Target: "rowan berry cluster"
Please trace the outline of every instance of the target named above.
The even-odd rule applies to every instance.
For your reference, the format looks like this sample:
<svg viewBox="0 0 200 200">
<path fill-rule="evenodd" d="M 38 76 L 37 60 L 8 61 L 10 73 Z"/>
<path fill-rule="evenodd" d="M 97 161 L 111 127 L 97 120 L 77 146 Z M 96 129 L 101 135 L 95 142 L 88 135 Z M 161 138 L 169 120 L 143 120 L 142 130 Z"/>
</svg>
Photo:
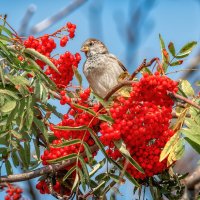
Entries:
<svg viewBox="0 0 200 200">
<path fill-rule="evenodd" d="M 48 161 L 63 157 L 64 157 L 73 153 L 78 154 L 79 151 L 80 153 L 84 152 L 84 144 L 80 145 L 80 143 L 71 145 L 69 146 L 65 146 L 59 147 L 59 145 L 62 145 L 66 140 L 69 141 L 74 139 L 78 139 L 82 140 L 90 146 L 93 146 L 94 144 L 95 143 L 90 134 L 87 130 L 59 130 L 54 128 L 54 125 L 51 125 L 50 128 L 54 133 L 54 135 L 57 139 L 54 140 L 50 146 L 49 150 L 45 150 L 43 155 L 41 157 L 43 165 L 48 165 L 49 163 Z M 72 101 L 70 99 L 69 103 L 71 108 L 70 109 L 69 113 L 65 114 L 64 113 L 63 120 L 56 126 L 62 126 L 79 127 L 84 125 L 93 129 L 99 122 L 99 119 L 95 117 L 89 113 L 84 111 L 81 109 L 74 106 Z M 76 103 L 87 108 L 89 108 L 95 112 L 98 112 L 99 108 L 99 104 L 93 104 L 92 106 L 88 104 L 88 99 L 90 95 L 90 90 L 89 88 L 79 94 L 80 98 Z M 48 193 L 48 187 L 43 185 L 40 181 L 37 186 L 37 190 L 38 188 L 42 194 L 42 192 Z M 65 170 L 69 170 L 73 165 L 65 167 Z M 62 92 L 61 93 L 64 97 L 65 92 L 60 91 Z M 86 156 L 85 158 L 84 158 L 87 163 L 88 159 Z M 93 156 L 97 155 L 94 151 Z M 80 167 L 80 163 L 78 163 Z"/>
<path fill-rule="evenodd" d="M 178 83 L 170 79 L 166 76 L 162 76 L 157 71 L 154 75 L 144 74 L 140 81 L 132 84 L 132 90 L 129 98 L 119 97 L 110 109 L 110 113 L 115 122 L 111 125 L 108 123 L 101 123 L 101 136 L 100 138 L 103 144 L 109 147 L 108 154 L 115 159 L 121 157 L 121 155 L 112 142 L 115 140 L 123 139 L 124 142 L 131 155 L 140 165 L 145 170 L 145 175 L 136 170 L 132 165 L 128 165 L 127 169 L 133 177 L 141 179 L 152 176 L 161 172 L 167 168 L 166 160 L 159 162 L 159 158 L 161 151 L 169 139 L 174 133 L 169 127 L 172 116 L 172 107 L 174 103 L 172 99 L 169 97 L 168 92 L 177 92 L 178 88 L 177 87 Z"/>
<path fill-rule="evenodd" d="M 60 40 L 60 46 L 65 47 L 69 39 L 72 39 L 75 35 L 76 25 L 69 22 L 65 26 L 60 29 L 53 34 L 50 35 L 46 34 L 42 37 L 36 38 L 33 36 L 29 36 L 24 42 L 24 46 L 27 48 L 32 48 L 49 58 L 53 64 L 57 67 L 59 73 L 58 74 L 55 70 L 48 66 L 46 68 L 46 63 L 38 59 L 37 58 L 36 62 L 46 74 L 47 75 L 54 81 L 59 88 L 65 88 L 69 83 L 72 80 L 74 72 L 73 71 L 73 67 L 78 67 L 78 65 L 81 59 L 81 57 L 79 53 L 72 54 L 71 52 L 67 51 L 63 54 L 59 54 L 59 58 L 53 58 L 51 54 L 56 47 L 56 44 L 54 38 L 58 38 L 58 35 L 62 32 L 66 31 L 70 34 L 63 36 Z M 20 56 L 19 55 L 19 60 L 23 60 L 24 59 Z"/>
<path fill-rule="evenodd" d="M 18 200 L 20 199 L 22 195 L 21 195 L 23 191 L 21 188 L 13 186 L 14 185 L 9 184 L 7 189 L 6 191 L 7 195 L 3 198 L 6 200 Z"/>
<path fill-rule="evenodd" d="M 41 194 L 49 194 L 51 193 L 50 188 L 50 186 L 47 186 L 51 184 L 47 182 L 49 181 L 48 180 L 43 180 L 41 181 L 36 184 L 36 188 L 40 191 Z M 61 193 L 61 186 L 60 182 L 56 180 L 52 187 L 52 190 L 57 193 L 59 194 Z M 64 195 L 70 195 L 70 190 L 67 186 L 66 188 L 65 186 L 64 191 L 62 191 L 62 193 L 64 192 Z M 63 190 L 63 186 L 62 184 L 62 188 Z"/>
</svg>

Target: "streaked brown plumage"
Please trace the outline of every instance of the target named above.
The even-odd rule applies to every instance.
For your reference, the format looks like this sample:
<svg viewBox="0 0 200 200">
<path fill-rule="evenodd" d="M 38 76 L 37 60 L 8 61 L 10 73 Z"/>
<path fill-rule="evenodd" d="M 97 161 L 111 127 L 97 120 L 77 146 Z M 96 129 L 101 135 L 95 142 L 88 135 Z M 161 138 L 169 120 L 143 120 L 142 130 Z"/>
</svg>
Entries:
<svg viewBox="0 0 200 200">
<path fill-rule="evenodd" d="M 105 97 L 112 88 L 118 84 L 118 78 L 122 73 L 126 71 L 126 69 L 123 65 L 114 55 L 110 54 L 108 50 L 104 44 L 100 41 L 96 39 L 87 39 L 82 46 L 81 50 L 86 53 L 85 54 L 87 59 L 84 64 L 83 68 L 83 72 L 87 79 L 92 90 L 99 96 L 103 98 Z"/>
</svg>

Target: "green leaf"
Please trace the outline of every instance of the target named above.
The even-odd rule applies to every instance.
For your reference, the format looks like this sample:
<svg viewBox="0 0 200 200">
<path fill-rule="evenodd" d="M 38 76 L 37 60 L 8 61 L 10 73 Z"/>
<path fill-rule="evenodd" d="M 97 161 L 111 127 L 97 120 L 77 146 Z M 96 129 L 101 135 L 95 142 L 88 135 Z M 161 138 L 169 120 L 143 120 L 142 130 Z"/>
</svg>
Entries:
<svg viewBox="0 0 200 200">
<path fill-rule="evenodd" d="M 163 39 L 160 33 L 159 36 L 159 37 L 161 49 L 164 49 L 165 48 L 165 44 Z"/>
<path fill-rule="evenodd" d="M 0 89 L 0 94 L 4 94 L 9 96 L 17 100 L 20 98 L 15 94 L 15 93 L 10 90 L 4 89 Z"/>
<path fill-rule="evenodd" d="M 5 164 L 7 175 L 13 174 L 12 166 L 11 165 L 9 160 L 7 160 L 6 159 Z"/>
<path fill-rule="evenodd" d="M 162 151 L 160 155 L 160 160 L 159 160 L 160 162 L 164 160 L 170 153 L 172 149 L 176 143 L 180 135 L 178 131 L 177 133 L 175 133 L 165 145 L 165 146 Z"/>
<path fill-rule="evenodd" d="M 78 155 L 80 156 L 78 158 L 81 164 L 83 172 L 84 172 L 84 175 L 86 179 L 88 185 L 90 183 L 90 179 L 88 170 L 85 162 L 82 156 Z"/>
<path fill-rule="evenodd" d="M 19 160 L 17 156 L 16 151 L 12 151 L 12 154 L 11 155 L 14 166 L 17 167 L 19 166 Z"/>
<path fill-rule="evenodd" d="M 179 59 L 187 57 L 190 53 L 189 53 L 185 52 L 187 53 L 182 53 L 175 56 L 175 58 Z"/>
<path fill-rule="evenodd" d="M 38 128 L 42 133 L 44 136 L 47 143 L 49 142 L 49 140 L 47 130 L 43 122 L 38 119 L 35 117 L 34 116 L 33 121 Z"/>
<path fill-rule="evenodd" d="M 11 112 L 16 106 L 16 101 L 8 101 L 3 105 L 4 106 L 0 108 L 0 110 L 1 112 L 6 113 Z"/>
<path fill-rule="evenodd" d="M 116 182 L 116 183 L 120 183 L 120 181 L 121 177 L 117 175 L 110 173 L 109 174 L 110 178 Z"/>
<path fill-rule="evenodd" d="M 174 163 L 174 162 L 178 160 L 182 157 L 185 150 L 183 142 L 183 138 L 180 138 L 173 147 L 172 150 L 171 150 L 167 160 L 167 165 L 169 166 Z"/>
<path fill-rule="evenodd" d="M 126 146 L 122 140 L 118 140 L 120 141 L 114 141 L 114 143 L 117 148 L 120 152 L 130 163 L 131 164 L 139 171 L 142 173 L 144 173 L 144 171 L 141 167 L 131 156 L 129 152 L 126 148 Z"/>
<path fill-rule="evenodd" d="M 73 71 L 76 78 L 80 86 L 82 86 L 82 77 L 78 71 L 78 69 L 76 67 L 72 66 Z"/>
<path fill-rule="evenodd" d="M 27 109 L 27 113 L 26 124 L 27 130 L 30 130 L 31 128 L 34 116 L 34 114 L 32 110 L 33 109 L 29 109 L 28 111 Z"/>
<path fill-rule="evenodd" d="M 38 161 L 40 158 L 40 151 L 38 143 L 37 145 L 37 140 L 35 139 L 33 139 L 35 150 Z"/>
<path fill-rule="evenodd" d="M 90 165 L 92 165 L 94 161 L 91 150 L 90 149 L 89 145 L 85 142 L 83 143 L 84 145 L 84 149 L 87 157 Z"/>
<path fill-rule="evenodd" d="M 180 85 L 182 89 L 183 92 L 188 96 L 194 96 L 194 91 L 190 83 L 186 80 L 181 80 Z"/>
<path fill-rule="evenodd" d="M 89 131 L 91 136 L 95 142 L 96 146 L 97 145 L 104 155 L 108 160 L 109 162 L 110 159 L 107 154 L 103 145 L 97 136 L 93 131 L 92 129 L 88 128 L 88 132 Z"/>
<path fill-rule="evenodd" d="M 26 152 L 25 155 L 26 162 L 29 167 L 30 163 L 30 144 L 28 141 L 24 143 L 24 151 Z"/>
<path fill-rule="evenodd" d="M 181 48 L 180 53 L 190 53 L 192 50 L 197 44 L 197 42 L 195 41 L 191 41 L 193 42 L 190 42 L 185 45 Z"/>
<path fill-rule="evenodd" d="M 184 138 L 191 146 L 196 152 L 200 154 L 200 144 L 197 143 L 187 137 L 184 137 Z"/>
<path fill-rule="evenodd" d="M 3 68 L 1 64 L 0 65 L 0 77 L 3 84 L 4 89 L 5 87 L 5 76 Z M 2 62 L 2 61 L 1 60 L 1 62 Z"/>
<path fill-rule="evenodd" d="M 70 168 L 70 171 L 69 169 L 63 178 L 63 182 L 64 181 L 76 170 L 77 166 L 75 164 L 74 166 Z"/>
<path fill-rule="evenodd" d="M 54 129 L 61 130 L 73 130 L 71 131 L 75 130 L 73 131 L 81 130 L 79 131 L 86 130 L 87 130 L 87 126 L 80 126 L 76 127 L 64 126 L 54 126 Z"/>
<path fill-rule="evenodd" d="M 48 65 L 53 69 L 59 74 L 60 74 L 60 73 L 57 68 L 49 59 L 49 58 L 43 55 L 35 50 L 30 48 L 26 48 L 24 51 L 24 52 L 37 58 L 42 61 Z"/>
<path fill-rule="evenodd" d="M 132 183 L 137 187 L 140 187 L 139 183 L 127 172 L 125 170 L 124 174 L 128 180 Z M 115 161 L 115 160 L 111 159 L 112 163 L 121 171 L 125 168 L 123 167 L 118 163 Z"/>
<path fill-rule="evenodd" d="M 96 116 L 96 112 L 91 109 L 87 107 L 85 107 L 81 105 L 74 103 L 73 102 L 73 106 L 82 110 L 83 110 L 88 113 L 94 116 Z"/>
<path fill-rule="evenodd" d="M 12 39 L 13 35 L 13 34 L 9 29 L 2 25 L 0 25 L 0 32 L 2 32 L 2 29 L 6 34 L 7 32 L 8 36 L 10 36 Z M 2 35 L 2 34 L 1 33 L 1 35 Z"/>
<path fill-rule="evenodd" d="M 183 60 L 179 60 L 171 63 L 168 64 L 171 66 L 177 66 L 182 64 L 183 62 Z"/>
<path fill-rule="evenodd" d="M 55 147 L 62 147 L 69 146 L 75 144 L 81 143 L 81 140 L 79 139 L 75 139 L 71 140 L 63 141 L 61 144 L 53 145 Z"/>
<path fill-rule="evenodd" d="M 80 168 L 77 168 L 79 175 L 81 183 L 81 184 L 84 192 L 86 189 L 86 181 L 82 171 Z"/>
<path fill-rule="evenodd" d="M 174 45 L 171 41 L 168 46 L 168 48 L 170 52 L 172 55 L 173 56 L 175 57 L 176 53 Z"/>
<path fill-rule="evenodd" d="M 70 154 L 66 156 L 60 157 L 55 159 L 49 160 L 47 160 L 49 164 L 50 163 L 57 163 L 64 160 L 65 161 L 75 159 L 77 156 L 77 154 L 73 153 L 71 154 Z"/>
<path fill-rule="evenodd" d="M 77 172 L 75 178 L 75 179 L 73 183 L 73 185 L 71 191 L 75 191 L 77 187 L 79 184 L 79 176 Z"/>
<path fill-rule="evenodd" d="M 100 161 L 97 165 L 95 165 L 91 172 L 89 174 L 90 178 L 91 177 L 100 169 L 104 166 L 106 162 L 106 158 L 104 158 L 104 159 Z"/>
<path fill-rule="evenodd" d="M 113 118 L 107 115 L 103 114 L 99 115 L 98 116 L 98 117 L 100 120 L 113 123 L 114 122 Z"/>
</svg>

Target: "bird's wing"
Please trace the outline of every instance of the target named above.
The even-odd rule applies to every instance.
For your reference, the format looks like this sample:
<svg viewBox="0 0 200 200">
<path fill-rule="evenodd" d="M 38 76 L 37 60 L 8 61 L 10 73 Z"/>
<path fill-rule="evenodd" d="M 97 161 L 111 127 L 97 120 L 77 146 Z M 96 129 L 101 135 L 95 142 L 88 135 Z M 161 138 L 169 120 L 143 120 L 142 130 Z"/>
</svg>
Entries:
<svg viewBox="0 0 200 200">
<path fill-rule="evenodd" d="M 119 65 L 124 71 L 128 71 L 125 66 L 120 62 L 122 61 L 119 61 L 117 57 L 115 55 L 111 54 L 109 54 L 109 57 L 115 61 L 117 61 Z"/>
</svg>

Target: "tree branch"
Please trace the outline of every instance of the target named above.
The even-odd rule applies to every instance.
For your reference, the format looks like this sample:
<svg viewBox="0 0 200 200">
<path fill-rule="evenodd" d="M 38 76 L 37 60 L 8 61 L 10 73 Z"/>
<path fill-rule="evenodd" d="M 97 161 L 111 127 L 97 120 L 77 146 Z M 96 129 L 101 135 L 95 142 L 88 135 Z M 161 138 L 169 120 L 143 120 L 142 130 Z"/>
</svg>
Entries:
<svg viewBox="0 0 200 200">
<path fill-rule="evenodd" d="M 72 164 L 76 161 L 76 157 L 75 159 L 64 161 L 60 163 L 56 164 L 52 164 L 44 167 L 42 167 L 38 169 L 23 173 L 19 174 L 10 175 L 6 176 L 1 176 L 0 179 L 0 183 L 9 182 L 15 182 L 24 181 L 35 178 L 41 176 L 45 174 L 54 173 Z M 92 153 L 98 150 L 98 149 L 97 145 L 93 145 L 91 148 L 91 151 Z M 81 154 L 83 157 L 87 155 L 86 154 L 85 152 Z"/>
<path fill-rule="evenodd" d="M 43 31 L 48 28 L 55 23 L 64 17 L 65 17 L 69 14 L 71 13 L 86 2 L 88 0 L 76 0 L 72 1 L 72 3 L 63 9 L 61 11 L 50 17 L 45 19 L 37 24 L 31 28 L 31 34 L 35 34 Z"/>
<path fill-rule="evenodd" d="M 174 98 L 179 99 L 187 103 L 200 110 L 200 105 L 197 104 L 191 100 L 184 97 L 178 94 L 171 92 L 168 91 L 168 95 Z"/>
</svg>

